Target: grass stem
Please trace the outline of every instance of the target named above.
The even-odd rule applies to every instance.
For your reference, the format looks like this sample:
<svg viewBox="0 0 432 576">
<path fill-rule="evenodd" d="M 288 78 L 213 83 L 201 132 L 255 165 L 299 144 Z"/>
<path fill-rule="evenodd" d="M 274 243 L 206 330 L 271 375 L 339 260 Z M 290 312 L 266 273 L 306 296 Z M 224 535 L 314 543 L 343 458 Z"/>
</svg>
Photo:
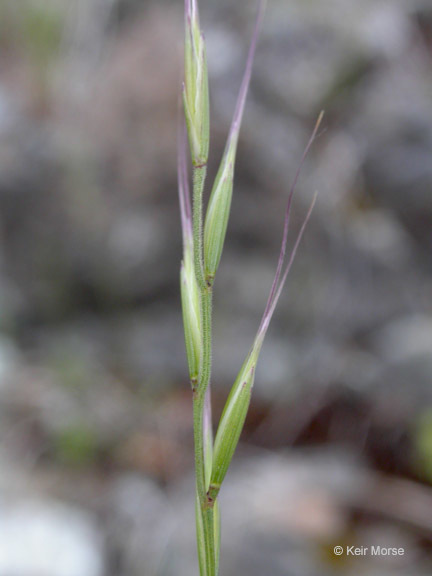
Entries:
<svg viewBox="0 0 432 576">
<path fill-rule="evenodd" d="M 203 194 L 206 176 L 206 166 L 194 167 L 193 176 L 193 230 L 194 262 L 195 274 L 199 288 L 202 329 L 201 333 L 202 343 L 199 376 L 193 400 L 194 440 L 196 487 L 202 520 L 205 554 L 206 576 L 217 576 L 216 571 L 215 544 L 213 509 L 208 503 L 206 482 L 204 428 L 204 414 L 206 393 L 210 382 L 211 373 L 212 347 L 212 287 L 207 284 L 204 273 L 202 234 L 203 206 Z M 211 414 L 206 416 L 211 418 Z"/>
</svg>

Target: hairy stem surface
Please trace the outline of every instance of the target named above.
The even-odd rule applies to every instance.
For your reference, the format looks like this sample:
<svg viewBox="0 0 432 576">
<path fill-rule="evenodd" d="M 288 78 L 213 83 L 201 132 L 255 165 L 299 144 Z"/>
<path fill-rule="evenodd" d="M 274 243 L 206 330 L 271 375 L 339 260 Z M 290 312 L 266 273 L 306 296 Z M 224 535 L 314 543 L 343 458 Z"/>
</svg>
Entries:
<svg viewBox="0 0 432 576">
<path fill-rule="evenodd" d="M 202 342 L 199 377 L 193 400 L 194 438 L 196 486 L 200 510 L 202 515 L 205 550 L 205 560 L 206 572 L 204 576 L 216 576 L 215 542 L 213 509 L 208 502 L 205 478 L 204 431 L 203 425 L 204 421 L 204 408 L 206 392 L 210 382 L 211 370 L 211 355 L 212 289 L 207 283 L 204 274 L 202 230 L 203 193 L 206 175 L 206 166 L 194 167 L 193 180 L 193 228 L 194 262 L 195 273 L 200 293 L 201 324 L 202 328 L 201 333 Z"/>
<path fill-rule="evenodd" d="M 203 192 L 205 183 L 207 168 L 205 164 L 204 166 L 194 167 L 193 174 L 193 233 L 194 255 L 194 265 L 197 282 L 201 292 L 206 288 L 204 273 L 203 250 L 203 235 L 202 231 L 203 227 L 203 219 L 202 215 L 203 209 Z"/>
</svg>

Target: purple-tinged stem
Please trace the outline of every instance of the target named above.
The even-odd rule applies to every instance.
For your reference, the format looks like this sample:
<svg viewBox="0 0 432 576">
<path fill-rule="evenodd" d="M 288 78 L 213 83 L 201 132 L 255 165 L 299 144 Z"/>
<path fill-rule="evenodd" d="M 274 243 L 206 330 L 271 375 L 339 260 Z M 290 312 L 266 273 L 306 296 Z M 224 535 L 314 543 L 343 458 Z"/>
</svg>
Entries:
<svg viewBox="0 0 432 576">
<path fill-rule="evenodd" d="M 182 230 L 184 247 L 192 240 L 192 215 L 191 208 L 190 191 L 188 179 L 187 160 L 187 141 L 186 128 L 183 120 L 180 124 L 178 131 L 178 159 L 177 163 L 178 183 L 178 188 Z"/>
<path fill-rule="evenodd" d="M 286 268 L 276 292 L 275 293 L 269 309 L 265 311 L 257 335 L 259 339 L 263 339 L 265 335 L 285 283 L 293 263 L 304 232 L 313 210 L 317 197 L 317 192 L 315 194 L 309 208 L 300 230 L 293 248 Z"/>
<path fill-rule="evenodd" d="M 185 14 L 186 18 L 190 20 L 191 19 L 197 14 L 197 9 L 196 0 L 185 0 Z"/>
<path fill-rule="evenodd" d="M 285 213 L 283 235 L 278 263 L 276 272 L 266 306 L 263 318 L 264 318 L 270 309 L 277 290 L 280 277 L 285 257 L 291 208 L 292 200 L 304 162 L 315 139 L 323 117 L 323 110 L 318 118 L 311 136 L 305 148 L 300 162 L 296 172 L 295 177 L 291 186 L 289 194 Z"/>
<path fill-rule="evenodd" d="M 265 10 L 266 0 L 260 0 L 254 29 L 248 53 L 246 66 L 238 96 L 225 151 L 226 155 L 232 143 L 235 145 L 238 138 L 247 95 L 250 82 L 259 32 L 262 22 Z"/>
</svg>

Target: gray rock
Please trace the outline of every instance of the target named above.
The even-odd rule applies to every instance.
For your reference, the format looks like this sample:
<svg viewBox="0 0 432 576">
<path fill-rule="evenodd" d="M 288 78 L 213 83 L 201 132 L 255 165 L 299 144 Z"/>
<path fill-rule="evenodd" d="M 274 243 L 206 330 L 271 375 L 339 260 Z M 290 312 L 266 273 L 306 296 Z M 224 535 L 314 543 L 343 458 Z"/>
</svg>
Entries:
<svg viewBox="0 0 432 576">
<path fill-rule="evenodd" d="M 164 491 L 157 487 L 151 480 L 132 475 L 119 476 L 113 484 L 109 495 L 111 520 L 108 538 L 119 559 L 120 569 L 126 574 L 133 576 L 138 576 L 144 572 L 150 576 L 156 576 L 161 573 L 169 555 L 176 526 L 172 511 L 172 504 Z"/>
</svg>

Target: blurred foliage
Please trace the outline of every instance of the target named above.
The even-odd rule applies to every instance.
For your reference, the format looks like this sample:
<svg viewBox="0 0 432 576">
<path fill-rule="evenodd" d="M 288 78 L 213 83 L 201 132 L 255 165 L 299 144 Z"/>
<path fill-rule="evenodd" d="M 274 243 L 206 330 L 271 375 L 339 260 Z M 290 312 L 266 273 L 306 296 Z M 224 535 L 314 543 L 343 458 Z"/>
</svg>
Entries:
<svg viewBox="0 0 432 576">
<path fill-rule="evenodd" d="M 98 448 L 97 444 L 97 440 L 93 432 L 84 426 L 77 425 L 66 428 L 59 433 L 54 442 L 54 450 L 56 458 L 66 464 L 78 466 L 86 465 L 94 461 L 97 455 Z"/>
<path fill-rule="evenodd" d="M 13 45 L 18 46 L 38 69 L 45 72 L 58 55 L 59 48 L 62 36 L 64 23 L 64 13 L 62 2 L 26 0 L 7 0 L 0 4 L 0 36 L 4 48 Z"/>
<path fill-rule="evenodd" d="M 39 65 L 45 67 L 57 55 L 61 37 L 62 27 L 61 13 L 51 5 L 45 4 L 41 5 L 37 3 L 27 2 L 27 9 L 24 14 L 22 30 L 23 34 L 23 40 L 26 44 L 29 52 Z"/>
</svg>

